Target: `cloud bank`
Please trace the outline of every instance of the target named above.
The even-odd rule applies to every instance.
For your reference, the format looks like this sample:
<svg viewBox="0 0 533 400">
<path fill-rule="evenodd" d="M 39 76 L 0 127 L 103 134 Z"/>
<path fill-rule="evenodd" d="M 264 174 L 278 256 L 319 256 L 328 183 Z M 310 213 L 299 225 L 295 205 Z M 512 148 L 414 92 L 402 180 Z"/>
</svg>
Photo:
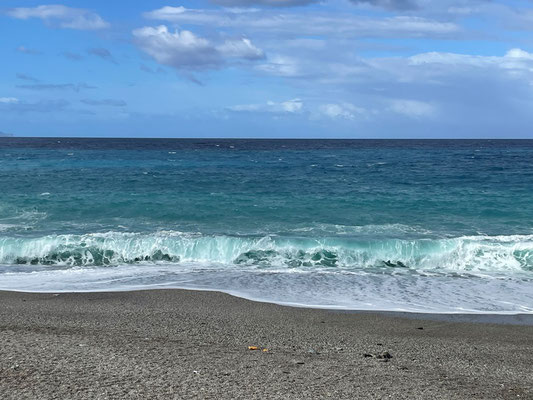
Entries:
<svg viewBox="0 0 533 400">
<path fill-rule="evenodd" d="M 62 28 L 81 30 L 98 30 L 107 28 L 111 25 L 97 14 L 85 9 L 74 8 L 61 5 L 43 5 L 31 8 L 24 8 L 24 7 L 8 9 L 5 14 L 13 18 L 24 20 L 35 18 L 42 19 L 45 23 Z"/>
<path fill-rule="evenodd" d="M 255 12 L 251 15 L 247 12 L 237 12 L 225 9 L 188 9 L 181 6 L 177 7 L 166 6 L 143 14 L 145 18 L 181 24 L 187 24 L 212 27 L 237 29 L 244 31 L 273 35 L 290 35 L 294 36 L 311 35 L 328 35 L 334 37 L 385 37 L 389 36 L 402 37 L 453 37 L 462 31 L 456 23 L 445 21 L 437 21 L 416 16 L 397 16 L 381 18 L 375 18 L 352 14 L 330 13 L 301 13 Z"/>
</svg>

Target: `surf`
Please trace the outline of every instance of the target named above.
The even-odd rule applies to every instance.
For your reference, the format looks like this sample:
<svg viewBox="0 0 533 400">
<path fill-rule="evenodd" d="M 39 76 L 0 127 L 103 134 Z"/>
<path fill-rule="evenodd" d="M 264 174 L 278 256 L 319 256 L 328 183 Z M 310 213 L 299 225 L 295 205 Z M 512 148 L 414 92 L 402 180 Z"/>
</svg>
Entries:
<svg viewBox="0 0 533 400">
<path fill-rule="evenodd" d="M 477 272 L 500 273 L 524 272 L 533 271 L 533 235 L 483 236 L 468 236 L 434 239 L 363 238 L 317 237 L 294 237 L 271 235 L 263 236 L 207 235 L 169 231 L 150 233 L 110 232 L 78 235 L 48 235 L 40 237 L 0 237 L 0 265 L 55 265 L 77 267 L 126 265 L 148 263 L 165 263 L 175 265 L 186 262 L 211 263 L 231 268 L 248 267 L 267 269 L 316 269 L 343 270 L 362 269 L 373 270 L 386 269 L 445 272 Z"/>
</svg>

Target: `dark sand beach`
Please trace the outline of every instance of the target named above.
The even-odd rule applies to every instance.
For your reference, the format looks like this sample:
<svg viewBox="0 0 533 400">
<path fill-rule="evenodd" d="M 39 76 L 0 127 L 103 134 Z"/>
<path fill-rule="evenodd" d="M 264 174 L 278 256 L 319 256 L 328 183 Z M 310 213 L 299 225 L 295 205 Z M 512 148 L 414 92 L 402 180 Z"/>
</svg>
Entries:
<svg viewBox="0 0 533 400">
<path fill-rule="evenodd" d="M 178 290 L 159 290 L 134 292 L 59 294 L 36 294 L 0 292 L 0 399 L 145 399 L 149 398 L 272 399 L 326 398 L 341 399 L 365 398 L 424 399 L 498 399 L 533 398 L 533 327 L 528 316 L 502 318 L 457 316 L 453 317 L 419 316 L 385 313 L 353 313 L 294 308 L 249 301 L 221 293 Z M 257 346 L 259 350 L 250 350 L 248 346 Z"/>
</svg>

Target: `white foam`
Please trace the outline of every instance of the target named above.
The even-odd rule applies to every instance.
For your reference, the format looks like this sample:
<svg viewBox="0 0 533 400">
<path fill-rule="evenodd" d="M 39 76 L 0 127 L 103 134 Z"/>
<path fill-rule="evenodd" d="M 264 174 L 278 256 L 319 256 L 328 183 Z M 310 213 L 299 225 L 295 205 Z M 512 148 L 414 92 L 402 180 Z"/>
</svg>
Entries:
<svg viewBox="0 0 533 400">
<path fill-rule="evenodd" d="M 24 237 L 0 237 L 0 263 L 5 264 L 33 263 L 67 265 L 116 265 L 155 260 L 168 261 L 221 263 L 230 267 L 238 265 L 256 266 L 262 268 L 320 268 L 325 267 L 346 270 L 382 267 L 396 267 L 398 274 L 404 269 L 427 273 L 458 273 L 485 274 L 533 271 L 533 235 L 493 236 L 473 236 L 444 239 L 402 239 L 366 240 L 338 237 L 324 238 L 267 236 L 256 238 L 232 236 L 212 236 L 174 231 L 162 231 L 150 234 L 119 232 L 96 233 L 81 235 L 53 235 L 32 238 Z"/>
<path fill-rule="evenodd" d="M 533 235 L 493 236 L 470 236 L 441 239 L 388 239 L 362 240 L 351 237 L 260 237 L 212 236 L 174 231 L 162 231 L 149 234 L 113 232 L 78 235 L 53 235 L 41 237 L 0 237 L 0 289 L 43 292 L 132 290 L 154 288 L 182 288 L 219 290 L 256 300 L 303 306 L 346 309 L 426 312 L 533 313 Z"/>
<path fill-rule="evenodd" d="M 329 272 L 263 271 L 254 269 L 226 270 L 224 265 L 192 263 L 184 263 L 177 265 L 134 265 L 115 267 L 52 269 L 44 267 L 30 271 L 21 266 L 0 273 L 0 289 L 35 292 L 70 292 L 115 291 L 166 288 L 177 288 L 221 291 L 253 300 L 307 307 L 354 310 L 369 310 L 443 313 L 499 313 L 504 314 L 533 313 L 532 279 L 494 279 L 400 275 L 356 274 L 338 274 Z"/>
</svg>

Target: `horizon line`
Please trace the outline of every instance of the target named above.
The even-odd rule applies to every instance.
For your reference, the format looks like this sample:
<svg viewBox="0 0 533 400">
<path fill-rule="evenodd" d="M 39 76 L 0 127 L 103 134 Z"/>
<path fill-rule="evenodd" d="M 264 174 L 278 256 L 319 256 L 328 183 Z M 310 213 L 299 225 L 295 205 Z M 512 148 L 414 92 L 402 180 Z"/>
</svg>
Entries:
<svg viewBox="0 0 533 400">
<path fill-rule="evenodd" d="M 402 138 L 382 137 L 377 138 L 367 137 L 358 138 L 328 137 L 300 138 L 293 137 L 279 138 L 240 137 L 159 137 L 131 136 L 127 137 L 123 136 L 19 136 L 11 135 L 9 136 L 0 136 L 0 140 L 3 139 L 136 139 L 159 140 L 263 140 L 267 141 L 278 140 L 440 140 L 455 141 L 478 140 L 533 140 L 533 137 L 529 138 L 520 137 L 514 138 L 497 138 L 483 137 L 479 138 L 475 137 L 465 138 L 452 138 L 438 137 L 434 138 L 424 137 L 419 138 L 415 137 Z"/>
</svg>

